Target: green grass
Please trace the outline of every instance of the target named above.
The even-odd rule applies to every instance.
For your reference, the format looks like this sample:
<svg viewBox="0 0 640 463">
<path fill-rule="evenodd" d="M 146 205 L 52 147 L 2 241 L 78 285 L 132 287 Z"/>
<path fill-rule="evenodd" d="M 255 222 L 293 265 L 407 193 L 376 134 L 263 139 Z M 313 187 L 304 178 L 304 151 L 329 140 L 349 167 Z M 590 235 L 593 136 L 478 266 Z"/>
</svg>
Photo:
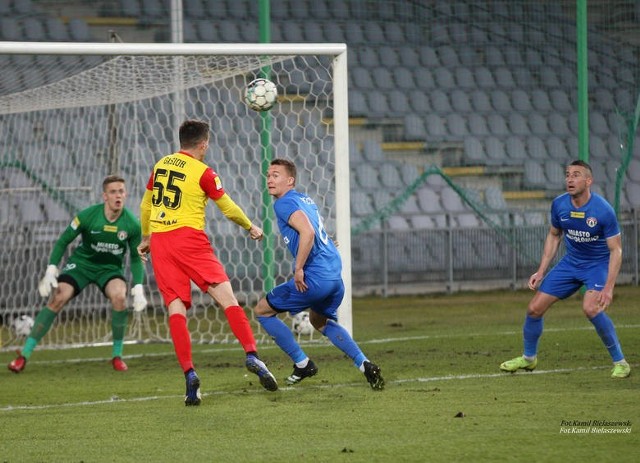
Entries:
<svg viewBox="0 0 640 463">
<path fill-rule="evenodd" d="M 362 376 L 340 352 L 324 342 L 304 347 L 320 368 L 319 374 L 294 387 L 285 387 L 283 378 L 291 372 L 290 360 L 273 345 L 261 346 L 261 354 L 281 382 L 281 391 L 267 393 L 243 367 L 243 355 L 238 346 L 194 346 L 194 359 L 202 381 L 203 405 L 189 408 L 183 406 L 184 381 L 170 344 L 126 346 L 125 353 L 130 369 L 125 373 L 114 372 L 109 364 L 110 347 L 56 351 L 36 350 L 25 371 L 17 376 L 5 369 L 0 375 L 1 462 L 264 462 L 287 461 L 324 462 L 478 462 L 637 461 L 640 431 L 638 351 L 640 347 L 639 287 L 618 287 L 611 313 L 627 358 L 635 370 L 627 380 L 609 379 L 610 359 L 590 323 L 583 317 L 578 297 L 556 304 L 547 315 L 537 371 L 533 373 L 501 374 L 498 363 L 521 353 L 521 325 L 531 292 L 496 292 L 418 297 L 368 298 L 354 300 L 354 333 L 366 354 L 382 367 L 387 384 L 385 391 L 372 391 Z M 630 434 L 560 434 L 562 421 L 631 421 Z M 13 355 L 3 351 L 0 361 L 7 363 Z"/>
</svg>

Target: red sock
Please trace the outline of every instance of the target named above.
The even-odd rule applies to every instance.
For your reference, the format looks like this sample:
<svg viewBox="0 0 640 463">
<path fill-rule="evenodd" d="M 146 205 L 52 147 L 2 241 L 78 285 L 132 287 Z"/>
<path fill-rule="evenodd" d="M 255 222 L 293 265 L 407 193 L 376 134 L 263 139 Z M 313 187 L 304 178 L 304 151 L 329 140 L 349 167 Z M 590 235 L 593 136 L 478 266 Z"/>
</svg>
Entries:
<svg viewBox="0 0 640 463">
<path fill-rule="evenodd" d="M 174 314 L 169 317 L 169 324 L 170 332 L 173 342 L 174 348 L 179 364 L 185 373 L 189 370 L 193 368 L 191 344 L 190 334 L 187 328 L 187 324 L 186 317 L 180 314 Z"/>
<path fill-rule="evenodd" d="M 246 353 L 257 351 L 256 347 L 256 343 L 253 332 L 248 319 L 243 309 L 239 306 L 230 306 L 225 309 L 225 315 L 232 331 L 243 347 Z"/>
</svg>

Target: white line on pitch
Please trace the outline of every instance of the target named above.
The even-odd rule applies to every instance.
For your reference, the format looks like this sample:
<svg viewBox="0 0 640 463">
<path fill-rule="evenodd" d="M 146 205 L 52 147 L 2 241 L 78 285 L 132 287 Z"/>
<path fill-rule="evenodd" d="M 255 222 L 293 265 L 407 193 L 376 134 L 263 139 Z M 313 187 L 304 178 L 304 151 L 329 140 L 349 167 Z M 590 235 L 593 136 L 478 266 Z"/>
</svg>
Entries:
<svg viewBox="0 0 640 463">
<path fill-rule="evenodd" d="M 154 396 L 125 399 L 114 397 L 108 400 L 94 401 L 86 401 L 74 403 L 39 405 L 25 405 L 11 406 L 11 405 L 0 408 L 0 412 L 23 411 L 89 406 L 108 404 L 140 402 L 169 399 L 181 399 L 185 396 L 170 395 L 165 396 Z M 475 379 L 508 378 L 514 376 L 510 374 L 501 372 L 502 373 L 458 375 L 452 375 L 432 377 L 400 379 L 387 382 L 387 385 L 400 384 Z M 538 375 L 568 373 L 597 370 L 612 368 L 609 366 L 595 366 L 593 367 L 566 368 L 547 370 L 537 370 L 530 372 L 523 372 L 518 374 L 518 376 Z M 369 387 L 360 381 L 353 383 L 314 385 L 308 385 L 304 389 L 324 389 L 340 387 Z M 203 397 L 212 396 L 219 396 L 253 393 L 260 393 L 271 394 L 260 389 L 250 391 L 244 390 L 236 392 L 221 391 L 201 394 Z M 297 387 L 282 387 L 278 390 L 284 392 L 295 391 Z"/>
</svg>

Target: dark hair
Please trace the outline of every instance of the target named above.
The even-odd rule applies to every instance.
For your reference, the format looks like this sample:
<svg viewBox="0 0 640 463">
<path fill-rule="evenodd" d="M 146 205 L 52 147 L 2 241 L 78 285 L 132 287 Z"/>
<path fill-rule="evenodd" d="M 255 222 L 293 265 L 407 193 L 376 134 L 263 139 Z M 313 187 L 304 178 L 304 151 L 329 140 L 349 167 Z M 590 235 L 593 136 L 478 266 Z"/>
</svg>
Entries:
<svg viewBox="0 0 640 463">
<path fill-rule="evenodd" d="M 110 175 L 104 178 L 102 186 L 103 188 L 103 192 L 105 192 L 109 184 L 118 182 L 125 183 L 125 179 L 122 177 L 118 175 Z"/>
<path fill-rule="evenodd" d="M 593 176 L 593 172 L 591 167 L 590 164 L 584 161 L 580 160 L 574 160 L 568 165 L 571 166 L 577 166 L 584 167 L 588 172 L 590 176 Z"/>
<path fill-rule="evenodd" d="M 288 174 L 295 179 L 296 179 L 297 175 L 297 170 L 295 165 L 293 162 L 286 159 L 278 158 L 271 160 L 270 166 L 271 165 L 275 165 L 284 166 Z"/>
<path fill-rule="evenodd" d="M 207 122 L 196 120 L 186 120 L 181 125 L 179 129 L 179 142 L 181 148 L 192 148 L 204 141 L 208 140 L 210 127 Z"/>
</svg>

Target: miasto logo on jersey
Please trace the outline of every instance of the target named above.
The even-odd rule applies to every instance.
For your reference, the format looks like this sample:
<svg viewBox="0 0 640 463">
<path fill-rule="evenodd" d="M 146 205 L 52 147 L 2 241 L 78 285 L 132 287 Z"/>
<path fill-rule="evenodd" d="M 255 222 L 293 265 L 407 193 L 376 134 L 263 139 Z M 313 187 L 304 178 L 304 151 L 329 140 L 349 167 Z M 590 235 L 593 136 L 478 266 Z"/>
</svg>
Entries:
<svg viewBox="0 0 640 463">
<path fill-rule="evenodd" d="M 586 223 L 588 226 L 592 228 L 596 226 L 597 224 L 598 223 L 596 218 L 594 217 L 590 217 L 586 219 Z"/>
</svg>

